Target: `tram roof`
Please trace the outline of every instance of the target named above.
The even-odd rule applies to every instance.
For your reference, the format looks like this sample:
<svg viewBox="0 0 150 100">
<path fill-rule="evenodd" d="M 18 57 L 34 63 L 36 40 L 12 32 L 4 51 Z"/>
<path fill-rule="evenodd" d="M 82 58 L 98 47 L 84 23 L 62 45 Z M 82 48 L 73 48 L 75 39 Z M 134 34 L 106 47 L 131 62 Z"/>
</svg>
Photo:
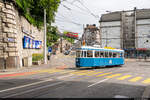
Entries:
<svg viewBox="0 0 150 100">
<path fill-rule="evenodd" d="M 83 46 L 80 48 L 75 48 L 78 50 L 95 50 L 102 51 L 106 51 L 119 52 L 124 52 L 124 50 L 118 49 L 109 49 L 97 47 L 87 46 Z"/>
</svg>

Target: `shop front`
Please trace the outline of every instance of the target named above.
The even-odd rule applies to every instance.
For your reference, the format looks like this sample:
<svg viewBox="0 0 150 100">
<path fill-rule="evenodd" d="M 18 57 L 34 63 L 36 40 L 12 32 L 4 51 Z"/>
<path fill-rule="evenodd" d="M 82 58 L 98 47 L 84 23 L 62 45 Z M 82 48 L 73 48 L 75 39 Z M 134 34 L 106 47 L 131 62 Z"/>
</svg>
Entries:
<svg viewBox="0 0 150 100">
<path fill-rule="evenodd" d="M 125 58 L 132 58 L 143 59 L 150 58 L 150 49 L 146 48 L 131 48 L 129 49 L 124 49 L 125 53 Z"/>
</svg>

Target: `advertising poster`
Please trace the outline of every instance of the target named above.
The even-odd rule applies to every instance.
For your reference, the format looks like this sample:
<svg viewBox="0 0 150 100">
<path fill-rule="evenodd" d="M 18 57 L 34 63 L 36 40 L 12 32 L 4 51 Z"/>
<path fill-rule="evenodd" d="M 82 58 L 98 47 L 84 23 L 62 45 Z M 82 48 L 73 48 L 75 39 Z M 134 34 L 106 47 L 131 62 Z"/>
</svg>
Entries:
<svg viewBox="0 0 150 100">
<path fill-rule="evenodd" d="M 32 48 L 32 40 L 33 39 L 29 38 L 29 48 Z"/>
<path fill-rule="evenodd" d="M 35 49 L 37 49 L 37 41 L 35 39 L 34 43 L 35 41 Z"/>
<path fill-rule="evenodd" d="M 39 48 L 42 48 L 42 41 L 39 41 Z"/>
<path fill-rule="evenodd" d="M 35 48 L 38 49 L 38 46 L 39 44 L 37 40 L 35 42 Z"/>
<path fill-rule="evenodd" d="M 24 36 L 23 41 L 23 48 L 37 49 L 43 48 L 42 47 L 42 41 L 34 40 L 26 36 Z"/>
<path fill-rule="evenodd" d="M 35 42 L 36 41 L 32 40 L 32 49 L 35 49 Z"/>
<path fill-rule="evenodd" d="M 23 48 L 28 48 L 29 46 L 29 38 L 25 36 L 24 37 Z"/>
</svg>

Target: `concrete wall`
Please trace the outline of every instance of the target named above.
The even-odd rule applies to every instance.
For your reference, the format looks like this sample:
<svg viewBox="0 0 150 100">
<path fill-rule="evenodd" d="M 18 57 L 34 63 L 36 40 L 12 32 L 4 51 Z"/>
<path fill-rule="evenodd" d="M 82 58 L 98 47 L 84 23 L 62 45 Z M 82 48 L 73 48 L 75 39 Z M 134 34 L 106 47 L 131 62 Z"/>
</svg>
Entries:
<svg viewBox="0 0 150 100">
<path fill-rule="evenodd" d="M 121 48 L 120 40 L 121 42 L 120 38 L 121 28 L 121 22 L 119 21 L 113 21 L 111 22 L 101 22 L 100 25 L 100 29 L 101 39 L 101 43 L 102 47 L 105 47 L 107 45 L 109 47 L 117 48 Z"/>
<path fill-rule="evenodd" d="M 0 58 L 5 60 L 5 67 L 8 68 L 16 67 L 18 68 L 23 66 L 22 62 L 24 58 L 29 59 L 31 62 L 26 66 L 31 66 L 32 64 L 32 54 L 35 53 L 43 53 L 43 49 L 23 49 L 23 37 L 26 36 L 30 37 L 32 39 L 42 41 L 42 48 L 43 46 L 43 39 L 44 39 L 43 35 L 43 31 L 41 30 L 39 30 L 28 22 L 24 17 L 20 15 L 17 9 L 13 3 L 14 2 L 4 2 L 0 1 L 0 27 L 1 31 L 0 36 Z M 25 30 L 26 32 L 22 31 Z"/>
<path fill-rule="evenodd" d="M 150 48 L 150 37 L 149 38 L 146 36 L 150 36 L 150 23 L 150 19 L 143 19 L 141 20 L 137 20 L 137 37 L 139 37 L 138 40 L 138 48 Z"/>
</svg>

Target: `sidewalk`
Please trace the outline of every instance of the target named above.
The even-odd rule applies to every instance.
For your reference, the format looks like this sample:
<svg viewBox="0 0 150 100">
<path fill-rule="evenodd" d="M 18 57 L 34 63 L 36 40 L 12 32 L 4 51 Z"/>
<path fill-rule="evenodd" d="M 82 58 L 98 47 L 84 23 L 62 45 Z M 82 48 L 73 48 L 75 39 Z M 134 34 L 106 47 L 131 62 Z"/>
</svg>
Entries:
<svg viewBox="0 0 150 100">
<path fill-rule="evenodd" d="M 5 69 L 0 71 L 0 75 L 11 74 L 16 73 L 29 72 L 36 71 L 44 69 L 57 68 L 58 68 L 62 69 L 67 67 L 64 63 L 59 60 L 59 59 L 64 57 L 64 55 L 62 54 L 58 54 L 56 55 L 52 55 L 50 59 L 47 64 L 35 65 L 33 65 L 29 67 L 16 68 L 10 69 Z"/>
</svg>

